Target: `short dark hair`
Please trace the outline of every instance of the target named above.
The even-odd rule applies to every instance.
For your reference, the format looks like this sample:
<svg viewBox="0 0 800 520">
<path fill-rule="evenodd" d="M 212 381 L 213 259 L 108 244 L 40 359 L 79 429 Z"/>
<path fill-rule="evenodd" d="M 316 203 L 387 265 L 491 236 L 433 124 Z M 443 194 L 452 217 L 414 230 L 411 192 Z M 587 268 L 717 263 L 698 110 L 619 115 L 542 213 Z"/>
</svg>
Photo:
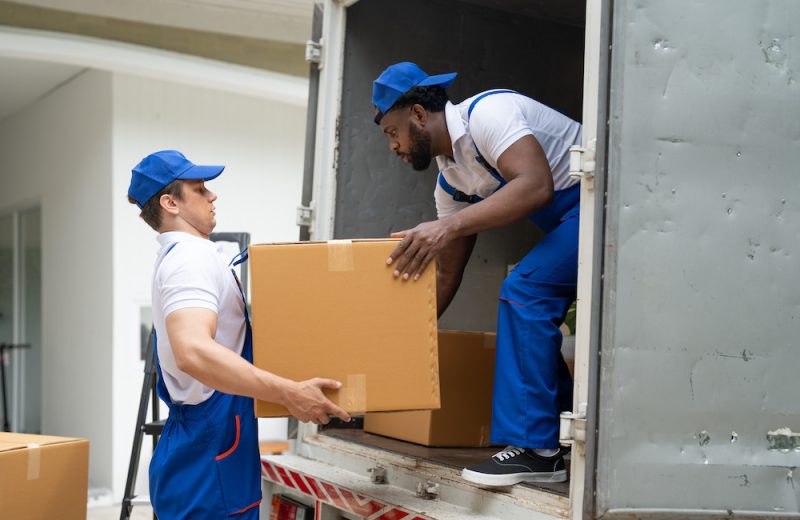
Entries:
<svg viewBox="0 0 800 520">
<path fill-rule="evenodd" d="M 392 106 L 389 110 L 407 107 L 417 104 L 421 105 L 426 111 L 433 112 L 442 112 L 449 99 L 447 95 L 446 90 L 439 85 L 433 85 L 429 86 L 420 86 L 414 87 L 399 98 Z M 375 123 L 378 125 L 385 114 L 378 110 L 375 116 Z"/>
<path fill-rule="evenodd" d="M 163 188 L 155 195 L 146 202 L 141 209 L 140 216 L 151 228 L 158 232 L 161 226 L 162 220 L 160 201 L 161 195 L 170 195 L 182 201 L 183 180 L 176 179 Z M 128 201 L 133 204 L 137 204 L 136 200 L 128 195 Z"/>
</svg>

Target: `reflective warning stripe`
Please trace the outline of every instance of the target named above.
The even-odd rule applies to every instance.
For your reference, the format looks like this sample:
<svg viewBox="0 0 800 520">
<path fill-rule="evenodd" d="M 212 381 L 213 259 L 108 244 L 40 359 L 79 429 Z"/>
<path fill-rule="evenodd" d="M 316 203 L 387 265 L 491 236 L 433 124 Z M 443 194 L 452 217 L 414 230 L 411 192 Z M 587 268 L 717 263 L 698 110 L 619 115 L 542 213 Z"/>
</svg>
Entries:
<svg viewBox="0 0 800 520">
<path fill-rule="evenodd" d="M 341 510 L 355 514 L 367 520 L 434 520 L 429 517 L 419 515 L 406 509 L 392 504 L 388 504 L 376 499 L 360 495 L 353 491 L 330 482 L 324 481 L 296 471 L 285 468 L 270 461 L 262 460 L 262 477 L 279 485 L 291 488 L 313 499 L 318 503 L 324 503 Z M 319 514 L 320 507 L 315 510 Z"/>
</svg>

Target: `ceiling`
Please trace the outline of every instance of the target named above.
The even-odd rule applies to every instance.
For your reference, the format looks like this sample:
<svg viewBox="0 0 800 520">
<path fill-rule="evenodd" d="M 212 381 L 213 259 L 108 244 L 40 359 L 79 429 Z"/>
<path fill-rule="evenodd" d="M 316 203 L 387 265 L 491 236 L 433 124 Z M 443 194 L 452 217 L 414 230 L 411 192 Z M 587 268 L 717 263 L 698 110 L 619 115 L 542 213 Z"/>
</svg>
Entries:
<svg viewBox="0 0 800 520">
<path fill-rule="evenodd" d="M 129 21 L 246 37 L 293 43 L 304 43 L 310 37 L 314 0 L 102 0 L 13 0 L 12 3 Z"/>
<path fill-rule="evenodd" d="M 26 60 L 22 60 L 0 57 L 0 108 L 0 122 L 16 112 L 30 105 L 52 90 L 81 72 L 83 68 L 74 66 Z"/>
<path fill-rule="evenodd" d="M 295 44 L 303 43 L 310 38 L 314 0 L 66 0 L 14 0 L 3 3 L 37 8 L 52 9 L 57 11 L 182 29 Z M 49 92 L 81 72 L 83 67 L 44 62 L 16 59 L 0 56 L 0 121 L 32 104 Z"/>
</svg>

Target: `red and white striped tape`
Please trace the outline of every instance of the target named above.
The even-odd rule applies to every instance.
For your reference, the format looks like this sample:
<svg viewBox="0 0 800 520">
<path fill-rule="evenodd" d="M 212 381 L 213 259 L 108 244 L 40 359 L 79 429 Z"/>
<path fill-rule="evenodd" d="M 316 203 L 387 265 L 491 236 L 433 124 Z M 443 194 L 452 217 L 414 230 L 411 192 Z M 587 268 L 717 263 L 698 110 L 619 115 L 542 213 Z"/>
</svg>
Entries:
<svg viewBox="0 0 800 520">
<path fill-rule="evenodd" d="M 362 517 L 366 520 L 433 520 L 428 517 L 419 515 L 404 508 L 359 495 L 352 491 L 335 484 L 325 481 L 286 468 L 262 459 L 262 477 L 282 486 L 289 487 L 314 499 L 319 503 L 324 503 L 344 511 L 350 512 Z M 316 509 L 319 516 L 319 505 Z"/>
</svg>

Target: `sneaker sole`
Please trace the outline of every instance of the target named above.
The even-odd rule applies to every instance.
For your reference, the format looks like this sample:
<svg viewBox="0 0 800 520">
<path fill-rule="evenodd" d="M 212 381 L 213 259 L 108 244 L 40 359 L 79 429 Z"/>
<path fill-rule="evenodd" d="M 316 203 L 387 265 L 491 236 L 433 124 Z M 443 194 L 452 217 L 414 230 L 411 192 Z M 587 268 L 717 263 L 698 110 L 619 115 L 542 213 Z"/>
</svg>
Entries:
<svg viewBox="0 0 800 520">
<path fill-rule="evenodd" d="M 464 469 L 462 472 L 462 479 L 481 485 L 495 487 L 500 487 L 509 486 L 523 482 L 538 483 L 559 483 L 567 481 L 567 475 L 566 470 L 562 470 L 554 472 L 536 473 L 522 473 L 499 475 L 492 475 Z"/>
</svg>

